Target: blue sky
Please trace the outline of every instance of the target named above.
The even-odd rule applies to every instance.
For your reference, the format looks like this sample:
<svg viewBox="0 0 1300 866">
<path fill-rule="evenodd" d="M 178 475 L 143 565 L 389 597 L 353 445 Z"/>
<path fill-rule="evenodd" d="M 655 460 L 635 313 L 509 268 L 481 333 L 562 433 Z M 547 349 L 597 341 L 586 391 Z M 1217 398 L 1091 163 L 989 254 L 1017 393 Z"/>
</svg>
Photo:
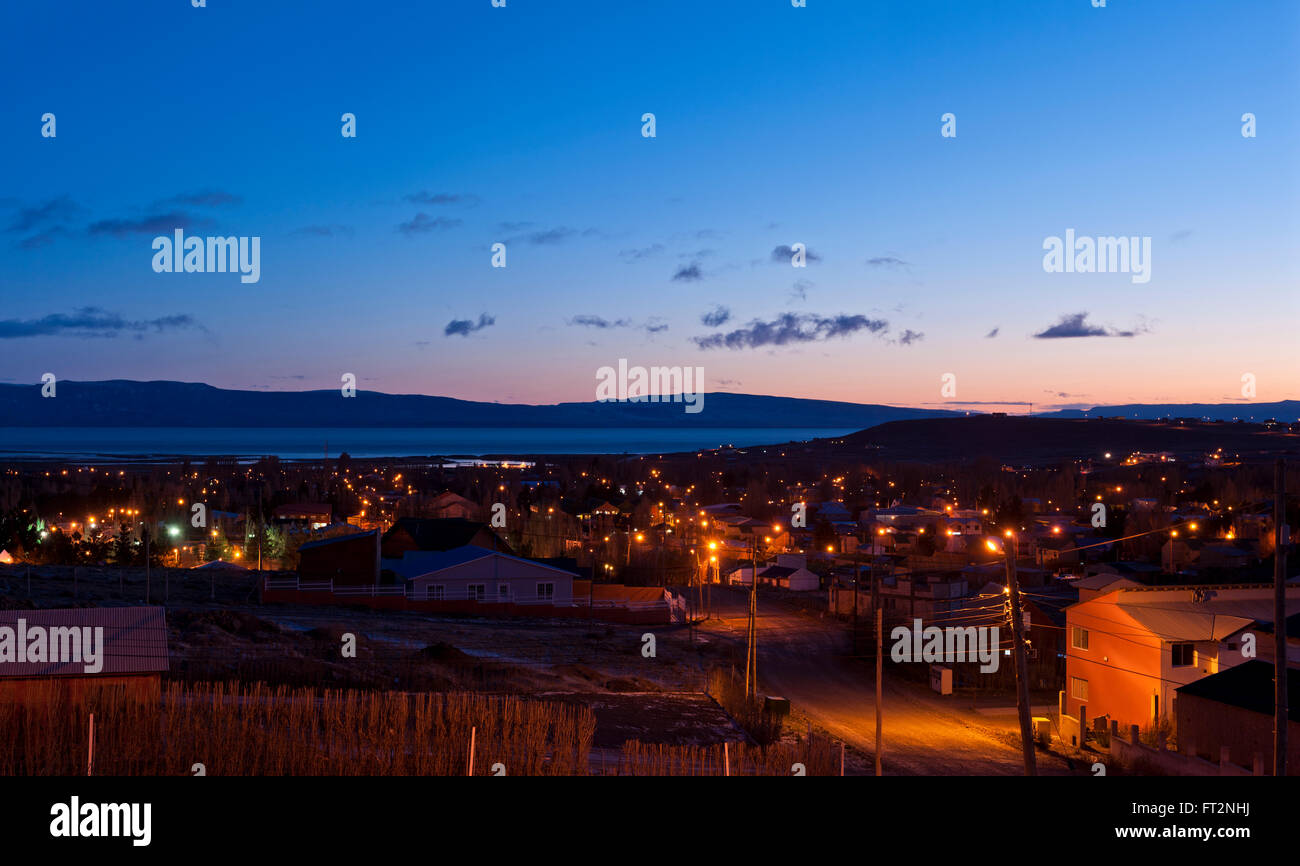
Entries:
<svg viewBox="0 0 1300 866">
<path fill-rule="evenodd" d="M 1259 401 L 1300 398 L 1296 343 L 1299 6 L 1292 2 L 1038 2 L 808 1 L 597 2 L 520 0 L 377 4 L 169 2 L 9 4 L 0 12 L 4 181 L 0 188 L 0 379 L 35 383 L 46 370 L 66 379 L 176 379 L 251 389 L 332 388 L 350 371 L 365 389 L 523 402 L 593 399 L 596 369 L 615 364 L 704 366 L 710 390 L 938 406 L 942 374 L 954 373 L 962 403 L 1055 405 L 1240 400 L 1240 376 L 1254 373 Z M 197 235 L 261 236 L 261 281 L 249 286 L 230 274 L 154 274 L 151 241 L 176 223 Z M 1078 234 L 1151 236 L 1151 281 L 1135 285 L 1127 274 L 1044 273 L 1042 242 L 1073 227 Z M 772 251 L 799 241 L 817 258 L 798 270 Z M 489 267 L 492 243 L 507 242 L 508 268 Z M 340 136 L 342 113 L 357 115 L 357 138 Z M 57 115 L 57 138 L 39 135 L 44 112 Z M 462 336 L 449 322 L 485 320 L 492 323 Z M 641 137 L 642 113 L 656 114 L 657 137 Z M 957 137 L 940 136 L 943 113 L 956 114 Z M 1038 337 L 1062 322 L 1084 337 Z M 1241 136 L 1243 113 L 1257 115 L 1257 137 Z M 700 317 L 721 307 L 730 316 L 711 328 Z M 700 346 L 713 333 L 741 348 Z"/>
</svg>

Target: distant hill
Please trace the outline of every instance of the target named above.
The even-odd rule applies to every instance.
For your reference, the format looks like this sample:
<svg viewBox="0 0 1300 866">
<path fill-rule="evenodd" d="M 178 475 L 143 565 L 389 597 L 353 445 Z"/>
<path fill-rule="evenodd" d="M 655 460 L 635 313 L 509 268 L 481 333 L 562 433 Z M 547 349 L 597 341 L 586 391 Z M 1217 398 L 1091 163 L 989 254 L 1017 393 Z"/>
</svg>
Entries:
<svg viewBox="0 0 1300 866">
<path fill-rule="evenodd" d="M 1221 447 L 1225 453 L 1259 458 L 1265 455 L 1300 452 L 1300 435 L 1267 431 L 1260 425 L 1244 423 L 1189 423 L 981 415 L 955 418 L 904 420 L 890 422 L 834 440 L 818 440 L 831 450 L 847 454 L 868 453 L 880 460 L 957 461 L 985 457 L 1012 464 L 1033 463 L 1078 458 L 1102 461 L 1107 452 L 1116 462 L 1134 452 L 1170 452 L 1182 460 L 1199 459 L 1206 453 Z"/>
<path fill-rule="evenodd" d="M 1078 418 L 1121 417 L 1137 419 L 1182 418 L 1230 421 L 1240 419 L 1250 421 L 1261 421 L 1272 419 L 1284 422 L 1293 422 L 1300 419 L 1300 401 L 1288 400 L 1268 403 L 1233 403 L 1213 404 L 1201 403 L 1179 404 L 1130 404 L 1107 406 L 1098 406 L 1088 410 L 1063 410 L 1047 413 L 1040 413 L 1034 417 Z"/>
<path fill-rule="evenodd" d="M 344 398 L 339 391 L 270 392 L 226 390 L 199 383 L 115 380 L 95 382 L 60 381 L 54 398 L 41 398 L 39 385 L 0 384 L 0 426 L 37 427 L 194 427 L 295 428 L 584 427 L 711 427 L 770 428 L 789 427 L 861 429 L 898 419 L 944 417 L 956 414 L 947 411 L 727 393 L 705 394 L 702 413 L 686 413 L 682 403 L 566 403 L 551 405 L 501 404 L 422 395 L 395 395 L 359 390 L 353 398 Z"/>
</svg>

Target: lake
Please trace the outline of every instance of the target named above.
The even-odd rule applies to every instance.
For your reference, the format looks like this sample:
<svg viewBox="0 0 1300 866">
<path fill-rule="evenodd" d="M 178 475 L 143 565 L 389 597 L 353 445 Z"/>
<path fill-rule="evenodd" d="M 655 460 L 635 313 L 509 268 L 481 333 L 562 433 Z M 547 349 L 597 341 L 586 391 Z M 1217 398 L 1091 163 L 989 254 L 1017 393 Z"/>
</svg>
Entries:
<svg viewBox="0 0 1300 866">
<path fill-rule="evenodd" d="M 247 458 L 277 456 L 286 459 L 316 459 L 345 451 L 353 457 L 454 456 L 549 454 L 653 454 L 714 448 L 724 445 L 772 444 L 845 435 L 852 429 L 770 428 L 184 428 L 40 428 L 0 427 L 0 458 L 31 459 L 35 458 L 100 461 L 173 456 L 229 456 Z"/>
</svg>

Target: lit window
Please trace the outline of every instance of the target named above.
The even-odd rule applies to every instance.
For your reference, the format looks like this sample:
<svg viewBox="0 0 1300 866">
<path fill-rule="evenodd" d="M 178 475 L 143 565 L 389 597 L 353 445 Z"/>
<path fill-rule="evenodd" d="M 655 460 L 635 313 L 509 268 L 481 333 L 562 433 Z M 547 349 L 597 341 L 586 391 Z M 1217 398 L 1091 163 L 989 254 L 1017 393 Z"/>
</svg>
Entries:
<svg viewBox="0 0 1300 866">
<path fill-rule="evenodd" d="M 1087 701 L 1089 696 L 1088 687 L 1088 680 L 1076 677 L 1071 677 L 1071 694 L 1073 698 L 1082 701 Z"/>
<path fill-rule="evenodd" d="M 1071 630 L 1071 646 L 1076 649 L 1089 650 L 1089 633 L 1087 629 L 1075 626 Z"/>
</svg>

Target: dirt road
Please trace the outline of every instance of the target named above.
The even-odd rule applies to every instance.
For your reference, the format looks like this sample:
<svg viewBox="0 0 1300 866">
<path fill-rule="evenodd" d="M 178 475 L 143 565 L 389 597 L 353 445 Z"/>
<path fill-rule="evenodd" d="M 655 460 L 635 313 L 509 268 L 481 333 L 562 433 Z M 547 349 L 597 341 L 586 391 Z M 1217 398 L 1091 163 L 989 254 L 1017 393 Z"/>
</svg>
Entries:
<svg viewBox="0 0 1300 866">
<path fill-rule="evenodd" d="M 875 733 L 874 675 L 867 665 L 848 658 L 850 638 L 843 624 L 760 597 L 758 629 L 760 692 L 784 696 L 822 728 L 874 759 Z M 1014 719 L 981 716 L 909 682 L 892 682 L 886 677 L 883 711 L 883 769 L 886 774 L 927 775 L 1022 775 L 1023 760 Z M 714 588 L 714 617 L 701 630 L 722 640 L 745 641 L 747 592 Z M 1039 752 L 1037 762 L 1039 775 L 1070 775 L 1071 771 L 1059 758 Z"/>
</svg>

